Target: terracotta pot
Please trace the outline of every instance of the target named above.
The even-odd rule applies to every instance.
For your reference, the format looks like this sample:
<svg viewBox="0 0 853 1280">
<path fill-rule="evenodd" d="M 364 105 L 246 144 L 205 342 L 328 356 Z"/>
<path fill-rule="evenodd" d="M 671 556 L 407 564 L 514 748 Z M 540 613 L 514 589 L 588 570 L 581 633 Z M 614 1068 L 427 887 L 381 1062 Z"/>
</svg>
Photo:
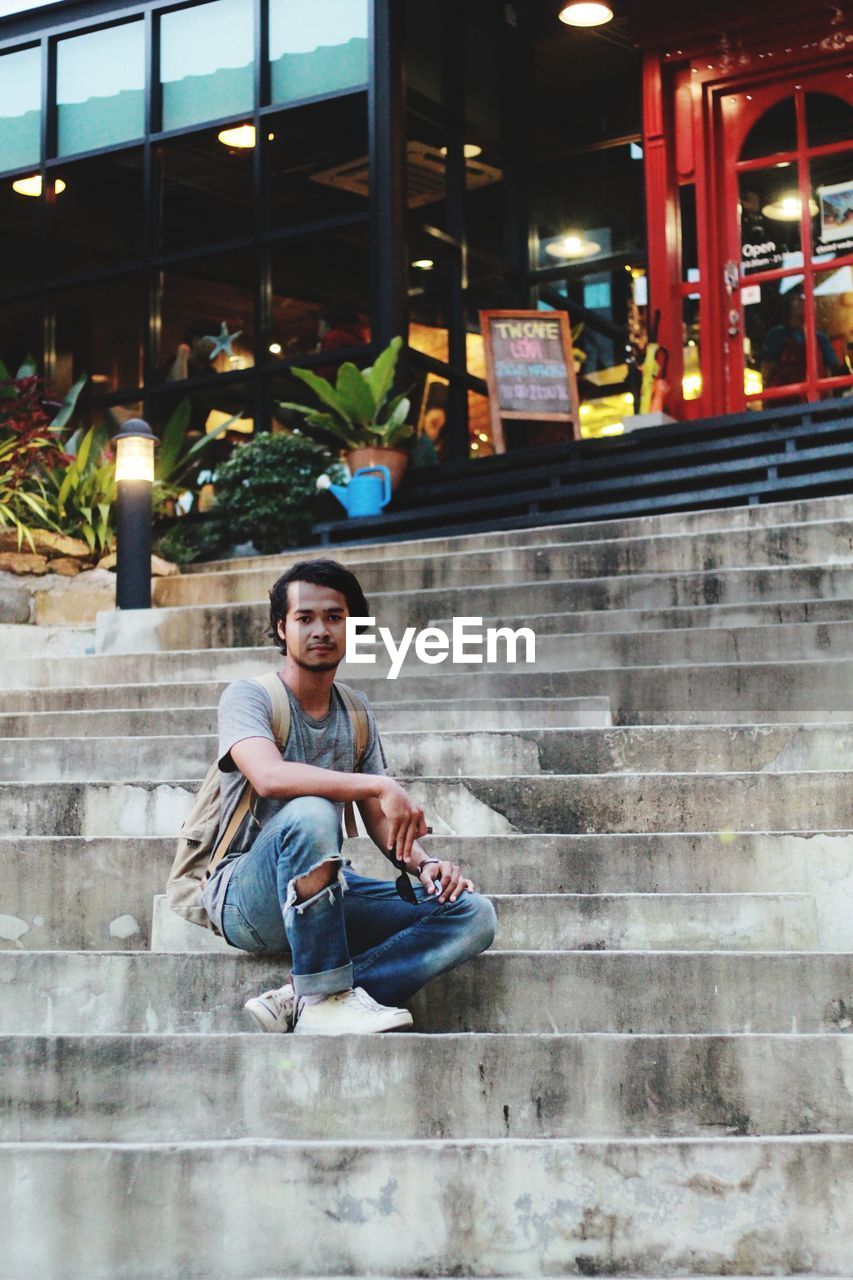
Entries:
<svg viewBox="0 0 853 1280">
<path fill-rule="evenodd" d="M 371 446 L 354 449 L 346 453 L 346 461 L 353 476 L 359 468 L 380 465 L 388 466 L 391 476 L 392 491 L 397 488 L 408 464 L 408 455 L 406 451 L 394 448 L 378 447 Z"/>
</svg>

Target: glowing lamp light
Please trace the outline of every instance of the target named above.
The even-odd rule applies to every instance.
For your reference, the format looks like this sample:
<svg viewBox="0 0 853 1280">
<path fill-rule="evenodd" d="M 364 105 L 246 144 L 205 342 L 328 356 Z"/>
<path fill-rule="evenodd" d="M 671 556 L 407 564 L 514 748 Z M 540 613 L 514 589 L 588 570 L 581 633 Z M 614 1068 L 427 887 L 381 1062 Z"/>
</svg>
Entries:
<svg viewBox="0 0 853 1280">
<path fill-rule="evenodd" d="M 546 252 L 551 256 L 563 259 L 580 259 L 593 256 L 600 251 L 601 247 L 598 243 L 587 239 L 581 234 L 571 233 L 554 241 L 546 246 Z"/>
<path fill-rule="evenodd" d="M 253 149 L 256 144 L 256 133 L 255 126 L 251 124 L 242 124 L 244 125 L 230 127 L 222 130 L 217 135 L 220 142 L 227 147 L 237 149 Z"/>
<path fill-rule="evenodd" d="M 12 188 L 18 194 L 29 197 L 38 198 L 42 193 L 42 179 L 40 173 L 13 181 Z M 56 178 L 53 183 L 55 193 L 59 195 L 66 190 L 66 184 L 64 180 Z"/>
<path fill-rule="evenodd" d="M 282 354 L 282 345 L 277 342 L 273 342 L 269 344 L 268 349 L 270 353 L 274 355 L 278 355 Z"/>
<path fill-rule="evenodd" d="M 802 210 L 802 203 L 799 195 L 789 193 L 762 207 L 762 214 L 773 221 L 796 221 L 801 218 Z M 812 217 L 816 216 L 818 212 L 818 204 L 811 198 L 809 204 L 809 212 Z"/>
<path fill-rule="evenodd" d="M 587 28 L 604 25 L 613 19 L 614 11 L 610 4 L 600 0 L 568 0 L 559 13 L 559 20 L 565 24 L 576 27 Z"/>
<path fill-rule="evenodd" d="M 603 426 L 600 431 L 600 436 L 614 436 L 624 434 L 624 424 L 621 422 L 614 423 Z"/>
<path fill-rule="evenodd" d="M 146 422 L 141 419 L 129 419 L 113 438 L 116 448 L 116 481 L 146 481 L 153 484 L 154 476 L 154 448 L 157 439 Z"/>
<path fill-rule="evenodd" d="M 426 271 L 434 270 L 434 260 L 424 258 L 426 259 L 419 259 L 412 262 L 412 267 L 419 270 Z"/>
<path fill-rule="evenodd" d="M 482 147 L 473 143 L 465 143 L 463 146 L 463 154 L 465 159 L 473 159 L 479 157 L 482 153 Z M 440 154 L 446 158 L 448 154 L 448 148 L 444 146 L 440 148 Z"/>
</svg>

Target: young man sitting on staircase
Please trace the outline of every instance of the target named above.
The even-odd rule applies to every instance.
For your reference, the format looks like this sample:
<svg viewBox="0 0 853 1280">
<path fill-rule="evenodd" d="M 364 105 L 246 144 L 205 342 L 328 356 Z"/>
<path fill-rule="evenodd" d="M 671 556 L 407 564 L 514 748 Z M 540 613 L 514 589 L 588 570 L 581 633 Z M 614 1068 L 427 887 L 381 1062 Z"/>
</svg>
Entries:
<svg viewBox="0 0 853 1280">
<path fill-rule="evenodd" d="M 285 657 L 278 676 L 290 705 L 290 732 L 280 750 L 275 740 L 273 698 L 282 694 L 273 681 L 272 694 L 257 681 L 241 679 L 228 686 L 219 704 L 219 764 L 221 772 L 221 833 L 225 828 L 248 779 L 256 795 L 254 806 L 204 888 L 203 903 L 211 920 L 230 944 L 250 952 L 292 952 L 291 981 L 248 1001 L 245 1008 L 265 1031 L 323 1034 L 380 1032 L 412 1025 L 412 1017 L 403 1006 L 429 979 L 486 950 L 495 936 L 495 909 L 453 863 L 428 856 L 417 837 L 427 834 L 423 810 L 386 771 L 386 760 L 366 695 L 334 685 L 335 671 L 344 658 L 346 616 L 368 616 L 368 606 L 356 577 L 336 561 L 314 560 L 295 565 L 276 582 L 270 593 L 270 635 Z M 348 832 L 354 833 L 350 804 L 357 803 L 368 834 L 383 853 L 418 880 L 379 881 L 356 874 L 342 855 L 341 810 L 348 807 Z M 360 762 L 355 759 L 358 722 L 367 743 Z"/>
</svg>

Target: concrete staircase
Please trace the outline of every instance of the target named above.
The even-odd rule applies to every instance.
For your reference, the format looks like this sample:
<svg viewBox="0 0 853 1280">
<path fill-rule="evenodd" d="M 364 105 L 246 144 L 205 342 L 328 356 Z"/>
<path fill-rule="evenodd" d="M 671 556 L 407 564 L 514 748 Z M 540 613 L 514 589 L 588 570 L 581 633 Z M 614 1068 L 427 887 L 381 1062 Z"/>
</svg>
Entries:
<svg viewBox="0 0 853 1280">
<path fill-rule="evenodd" d="M 228 680 L 271 669 L 277 656 L 261 643 L 269 582 L 297 556 L 214 565 L 158 583 L 151 613 L 103 616 L 94 657 L 6 655 L 0 674 L 0 1054 L 0 1202 L 5 1210 L 0 1280 L 272 1280 L 285 1277 L 853 1275 L 853 500 L 836 499 L 334 550 L 361 578 L 378 621 L 394 631 L 470 614 L 537 631 L 536 664 L 429 668 L 408 659 L 398 680 L 384 679 L 388 661 L 339 671 L 371 696 L 392 770 L 424 803 L 435 834 L 425 843 L 464 863 L 496 905 L 501 930 L 491 952 L 424 989 L 413 1003 L 416 1033 L 324 1041 L 252 1034 L 241 1007 L 246 997 L 282 980 L 283 964 L 243 955 L 170 915 L 161 897 L 179 823 L 214 752 L 215 703 Z M 390 872 L 368 840 L 357 838 L 348 853 L 368 875 Z"/>
</svg>

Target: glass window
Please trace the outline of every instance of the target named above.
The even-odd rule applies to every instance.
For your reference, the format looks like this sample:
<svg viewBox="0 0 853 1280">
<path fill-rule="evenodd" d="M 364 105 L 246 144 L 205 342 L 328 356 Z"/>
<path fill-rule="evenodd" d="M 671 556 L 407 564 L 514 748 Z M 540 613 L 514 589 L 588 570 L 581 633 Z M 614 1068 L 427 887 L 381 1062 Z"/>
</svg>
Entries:
<svg viewBox="0 0 853 1280">
<path fill-rule="evenodd" d="M 368 8 L 366 0 L 325 0 L 320 4 L 306 4 L 304 0 L 270 0 L 270 57 L 272 102 L 283 103 L 318 95 L 331 93 L 367 83 L 368 78 Z"/>
<path fill-rule="evenodd" d="M 158 149 L 162 186 L 162 248 L 167 252 L 188 249 L 211 242 L 233 240 L 252 233 L 254 217 L 253 178 L 254 126 L 245 124 L 236 128 L 216 129 L 182 135 L 162 144 Z"/>
<path fill-rule="evenodd" d="M 32 189 L 35 195 L 27 195 L 13 187 L 12 177 L 0 181 L 0 242 L 5 248 L 0 273 L 0 293 L 10 293 L 25 289 L 32 293 L 37 288 L 44 268 L 45 246 L 44 203 L 39 197 L 40 185 L 24 188 L 25 191 Z M 0 349 L 0 358 L 6 358 Z"/>
<path fill-rule="evenodd" d="M 58 191 L 50 211 L 52 270 L 58 275 L 73 275 L 141 261 L 144 253 L 144 205 L 143 150 L 139 148 L 65 163 L 51 171 Z M 59 182 L 65 183 L 63 190 L 59 190 Z"/>
<path fill-rule="evenodd" d="M 758 285 L 748 286 L 741 291 L 744 319 L 745 389 L 748 394 L 759 394 L 762 390 L 806 381 L 806 352 L 804 322 L 803 280 L 802 276 L 792 276 Z"/>
<path fill-rule="evenodd" d="M 273 360 L 294 359 L 306 354 L 321 351 L 335 352 L 350 347 L 356 347 L 370 341 L 370 317 L 369 258 L 366 229 L 355 227 L 337 232 L 282 241 L 272 247 L 272 296 L 271 330 L 267 342 L 267 358 Z"/>
<path fill-rule="evenodd" d="M 816 257 L 832 258 L 853 253 L 853 150 L 814 158 L 810 161 L 811 181 L 813 196 L 813 252 Z"/>
<path fill-rule="evenodd" d="M 158 381 L 173 381 L 248 368 L 254 366 L 254 289 L 258 272 L 256 255 L 251 250 L 218 255 L 168 268 L 164 274 L 162 305 L 162 341 Z"/>
<path fill-rule="evenodd" d="M 149 395 L 150 425 L 159 436 L 171 416 L 183 401 L 189 401 L 190 411 L 189 444 L 202 437 L 229 419 L 237 419 L 228 429 L 208 445 L 201 455 L 199 466 L 201 471 L 210 473 L 232 453 L 234 444 L 243 441 L 255 431 L 254 414 L 255 410 L 254 389 L 246 380 L 227 380 L 216 384 L 188 389 L 162 390 Z"/>
<path fill-rule="evenodd" d="M 831 377 L 845 375 L 852 371 L 851 358 L 853 351 L 853 267 L 846 265 L 834 270 L 816 273 L 815 282 L 817 369 L 818 377 Z"/>
<path fill-rule="evenodd" d="M 27 357 L 32 357 L 40 369 L 42 364 L 42 325 L 39 310 L 30 299 L 7 303 L 0 306 L 0 360 L 13 377 Z"/>
<path fill-rule="evenodd" d="M 137 21 L 60 41 L 58 47 L 57 77 L 58 153 L 64 155 L 122 143 L 142 136 L 145 131 L 144 109 L 145 65 L 143 22 Z"/>
<path fill-rule="evenodd" d="M 819 146 L 848 141 L 853 141 L 853 106 L 842 99 L 831 95 L 818 93 L 806 93 L 806 102 L 807 140 L 810 147 Z"/>
<path fill-rule="evenodd" d="M 798 165 L 785 163 L 784 167 L 776 166 L 744 172 L 739 175 L 739 192 L 741 231 L 741 271 L 744 276 L 770 270 L 801 265 L 801 201 L 798 184 Z"/>
<path fill-rule="evenodd" d="M 797 146 L 797 134 L 795 104 L 792 96 L 781 101 L 764 113 L 749 132 L 743 146 L 740 158 L 744 160 L 754 159 L 778 153 L 794 151 Z"/>
<path fill-rule="evenodd" d="M 39 47 L 5 55 L 0 60 L 0 169 L 14 169 L 38 164 L 40 156 L 41 94 L 41 53 Z"/>
<path fill-rule="evenodd" d="M 369 178 L 366 95 L 360 93 L 310 104 L 264 117 L 265 166 L 270 192 L 270 216 L 272 228 L 291 226 L 340 215 L 368 212 Z"/>
<path fill-rule="evenodd" d="M 163 128 L 168 130 L 251 111 L 253 104 L 254 25 L 252 0 L 215 0 L 211 3 L 164 14 L 161 21 L 161 69 Z"/>
<path fill-rule="evenodd" d="M 62 291 L 55 299 L 56 331 L 56 361 L 52 382 L 60 394 L 64 394 L 79 375 L 88 374 L 93 389 L 104 392 L 137 389 L 142 383 L 142 363 L 145 302 L 144 280 L 141 275 L 106 280 Z"/>
</svg>

